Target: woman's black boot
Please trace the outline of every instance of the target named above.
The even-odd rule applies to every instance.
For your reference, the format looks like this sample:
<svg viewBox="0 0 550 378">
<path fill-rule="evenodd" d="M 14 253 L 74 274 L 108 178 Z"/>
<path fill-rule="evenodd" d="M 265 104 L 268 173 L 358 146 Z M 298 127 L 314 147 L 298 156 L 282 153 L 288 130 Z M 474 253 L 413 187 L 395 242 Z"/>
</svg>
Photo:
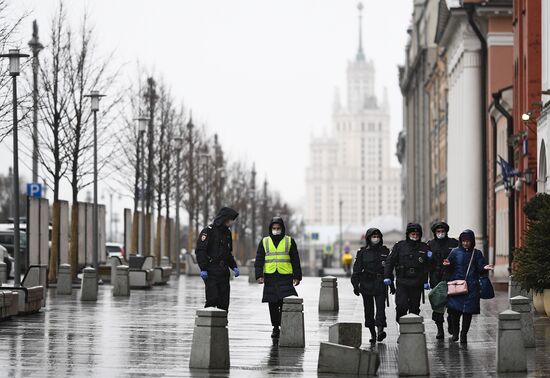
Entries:
<svg viewBox="0 0 550 378">
<path fill-rule="evenodd" d="M 440 322 L 436 323 L 438 332 L 437 331 L 436 339 L 443 339 L 444 337 L 444 332 L 443 323 L 438 323 Z"/>
<path fill-rule="evenodd" d="M 384 333 L 384 327 L 380 326 L 378 326 L 378 334 L 377 341 L 379 342 L 383 341 L 386 337 L 387 335 L 385 331 Z"/>
<path fill-rule="evenodd" d="M 369 328 L 371 335 L 371 339 L 368 341 L 372 344 L 375 344 L 376 342 L 377 337 L 375 327 L 373 326 L 369 327 Z"/>
</svg>

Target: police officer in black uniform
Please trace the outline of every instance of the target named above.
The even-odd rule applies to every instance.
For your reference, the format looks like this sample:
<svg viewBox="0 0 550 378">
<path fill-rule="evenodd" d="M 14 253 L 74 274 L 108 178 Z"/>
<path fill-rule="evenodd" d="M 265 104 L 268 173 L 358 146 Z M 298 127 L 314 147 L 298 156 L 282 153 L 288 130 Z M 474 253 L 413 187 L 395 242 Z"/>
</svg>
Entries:
<svg viewBox="0 0 550 378">
<path fill-rule="evenodd" d="M 232 237 L 230 228 L 238 216 L 236 211 L 227 207 L 223 207 L 217 214 L 212 224 L 201 231 L 197 242 L 196 251 L 197 261 L 201 271 L 200 274 L 205 283 L 206 300 L 205 307 L 216 307 L 227 311 L 229 306 L 230 296 L 230 274 L 229 269 L 233 270 L 235 277 L 239 277 L 239 270 L 232 254 Z"/>
<path fill-rule="evenodd" d="M 446 222 L 441 221 L 433 224 L 431 228 L 434 238 L 427 242 L 428 245 L 433 254 L 431 262 L 432 264 L 432 268 L 430 272 L 430 287 L 433 289 L 440 281 L 447 281 L 447 272 L 443 262 L 449 255 L 452 249 L 458 247 L 458 240 L 448 236 L 449 226 Z M 434 310 L 432 314 L 432 319 L 436 324 L 438 331 L 436 337 L 438 339 L 444 339 L 444 333 L 443 327 L 444 319 L 444 308 L 437 311 Z"/>
<path fill-rule="evenodd" d="M 388 248 L 383 245 L 383 236 L 380 230 L 376 228 L 371 228 L 367 230 L 365 235 L 366 245 L 357 251 L 351 281 L 354 288 L 354 294 L 358 296 L 362 295 L 363 299 L 365 318 L 365 326 L 370 330 L 371 336 L 370 343 L 381 342 L 386 336 L 384 329 L 387 325 L 385 311 L 385 303 L 387 295 L 387 289 L 383 282 L 384 276 L 384 266 L 387 258 L 390 252 Z M 376 303 L 376 316 L 375 318 L 374 302 Z M 378 338 L 377 333 L 375 327 L 378 327 Z"/>
<path fill-rule="evenodd" d="M 395 244 L 385 264 L 384 277 L 384 284 L 391 285 L 393 280 L 393 273 L 395 268 L 396 278 L 396 318 L 398 323 L 400 318 L 408 313 L 419 314 L 421 297 L 424 289 L 429 289 L 428 274 L 430 267 L 429 259 L 433 256 L 426 243 L 421 242 L 422 234 L 422 228 L 419 224 L 413 223 L 408 223 L 406 231 L 406 240 L 402 240 Z"/>
</svg>

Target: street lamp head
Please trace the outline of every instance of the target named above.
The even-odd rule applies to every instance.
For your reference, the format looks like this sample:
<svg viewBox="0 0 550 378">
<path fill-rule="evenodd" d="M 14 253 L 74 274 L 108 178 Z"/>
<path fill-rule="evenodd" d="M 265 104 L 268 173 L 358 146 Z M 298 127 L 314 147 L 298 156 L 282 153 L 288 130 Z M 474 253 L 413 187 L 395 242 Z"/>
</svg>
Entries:
<svg viewBox="0 0 550 378">
<path fill-rule="evenodd" d="M 91 101 L 91 110 L 94 112 L 99 111 L 99 101 L 101 98 L 102 97 L 106 96 L 104 95 L 99 93 L 99 91 L 93 90 L 89 95 L 85 95 L 85 97 L 90 97 Z"/>
<path fill-rule="evenodd" d="M 148 117 L 140 116 L 140 117 L 133 119 L 137 121 L 138 121 L 138 133 L 144 133 L 146 132 L 149 120 L 149 118 Z"/>
<path fill-rule="evenodd" d="M 521 115 L 521 117 L 523 121 L 529 121 L 531 117 L 532 113 L 533 112 L 529 111 L 525 113 Z"/>
<path fill-rule="evenodd" d="M 20 49 L 10 49 L 8 54 L 1 54 L 0 57 L 5 58 L 9 58 L 9 71 L 11 76 L 18 76 L 20 73 L 20 58 L 25 58 L 30 56 L 27 54 L 21 54 L 19 50 Z"/>
</svg>

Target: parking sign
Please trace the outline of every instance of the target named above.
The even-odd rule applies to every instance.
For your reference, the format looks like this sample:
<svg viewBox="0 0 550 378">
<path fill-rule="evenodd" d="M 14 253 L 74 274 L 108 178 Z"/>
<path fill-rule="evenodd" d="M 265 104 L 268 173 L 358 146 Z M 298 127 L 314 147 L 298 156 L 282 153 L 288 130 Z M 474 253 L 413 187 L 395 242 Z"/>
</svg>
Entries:
<svg viewBox="0 0 550 378">
<path fill-rule="evenodd" d="M 28 183 L 27 186 L 27 196 L 31 197 L 40 198 L 42 197 L 42 184 L 38 183 Z"/>
</svg>

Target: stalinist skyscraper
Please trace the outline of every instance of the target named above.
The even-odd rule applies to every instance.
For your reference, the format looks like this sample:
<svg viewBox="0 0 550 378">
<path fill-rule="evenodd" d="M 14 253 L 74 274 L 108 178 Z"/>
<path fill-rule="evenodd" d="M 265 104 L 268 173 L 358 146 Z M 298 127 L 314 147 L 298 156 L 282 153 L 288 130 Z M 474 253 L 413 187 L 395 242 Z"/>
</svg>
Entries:
<svg viewBox="0 0 550 378">
<path fill-rule="evenodd" d="M 332 127 L 329 135 L 313 138 L 310 143 L 310 159 L 306 175 L 306 222 L 310 225 L 337 225 L 339 221 L 339 206 L 342 201 L 342 221 L 344 225 L 357 226 L 365 225 L 377 217 L 400 216 L 401 190 L 398 168 L 391 167 L 390 128 L 389 106 L 386 91 L 380 101 L 375 92 L 375 70 L 373 62 L 367 58 L 363 49 L 362 36 L 362 4 L 359 4 L 359 34 L 358 49 L 354 60 L 348 63 L 347 72 L 347 103 L 344 107 L 336 93 L 335 97 L 332 120 Z"/>
</svg>

